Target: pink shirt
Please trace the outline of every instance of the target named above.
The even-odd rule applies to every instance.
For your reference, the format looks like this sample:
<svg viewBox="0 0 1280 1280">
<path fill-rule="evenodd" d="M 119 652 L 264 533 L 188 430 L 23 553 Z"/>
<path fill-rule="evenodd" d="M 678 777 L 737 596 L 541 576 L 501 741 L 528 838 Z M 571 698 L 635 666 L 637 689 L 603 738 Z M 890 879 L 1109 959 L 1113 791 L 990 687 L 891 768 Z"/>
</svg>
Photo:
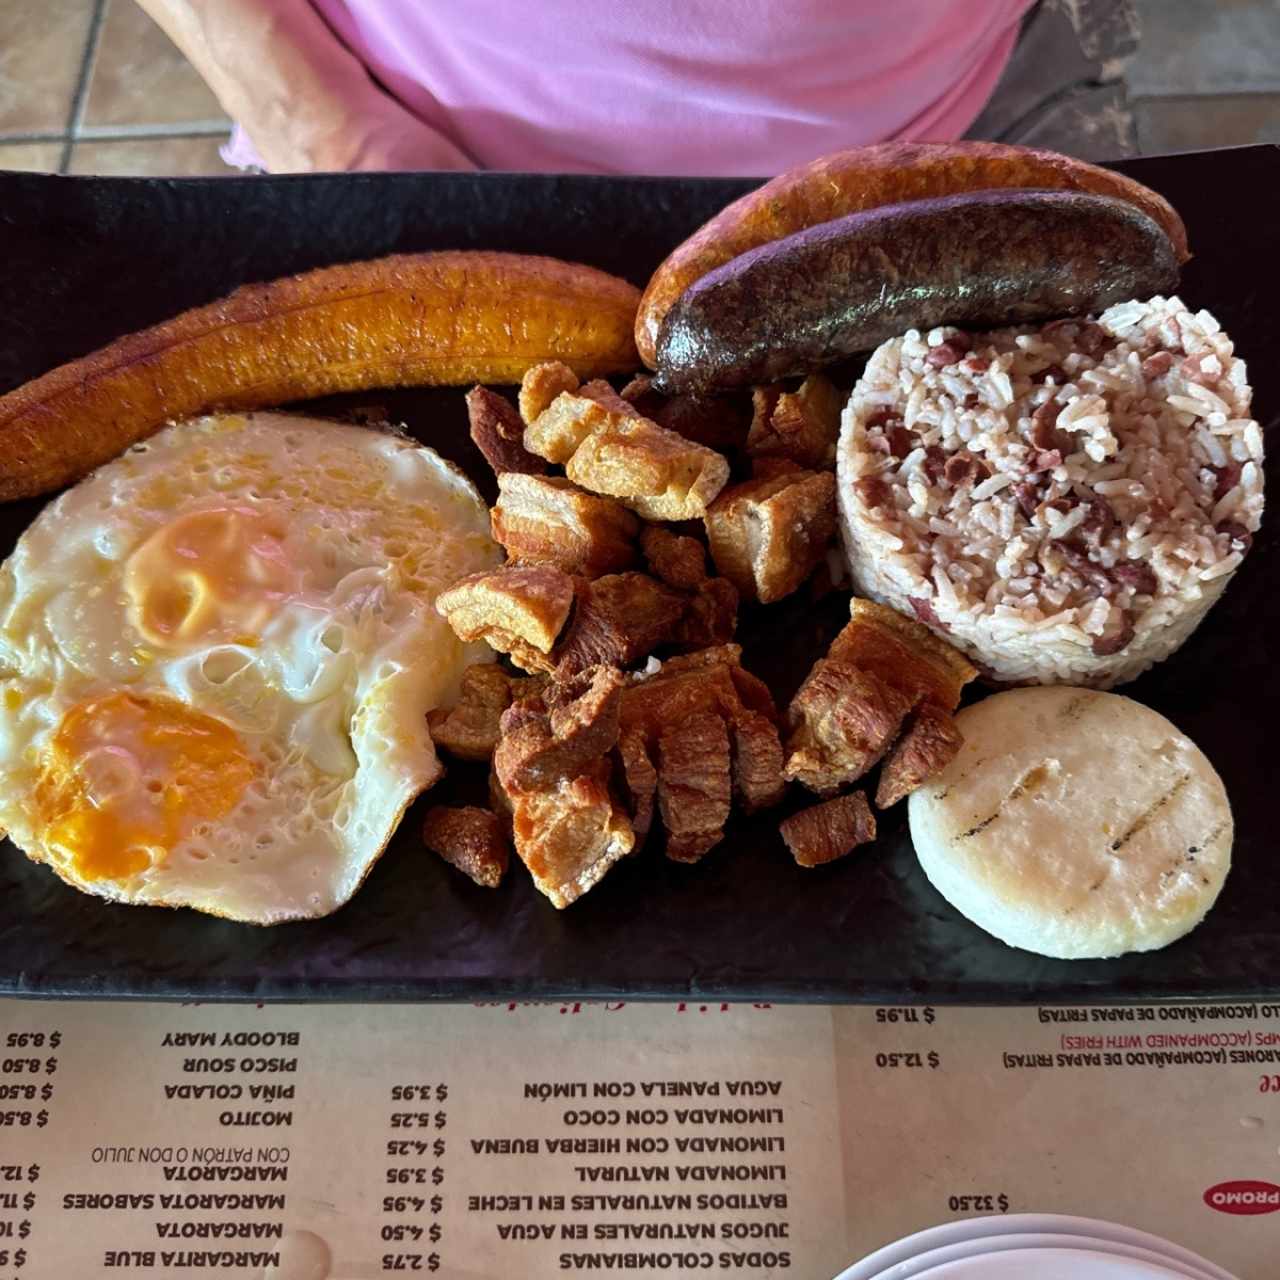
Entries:
<svg viewBox="0 0 1280 1280">
<path fill-rule="evenodd" d="M 536 171 L 730 175 L 767 175 L 844 146 L 887 139 L 950 140 L 961 136 L 983 108 L 1008 58 L 1029 0 L 430 0 L 311 0 L 339 36 L 393 95 L 484 169 Z M 252 161 L 252 148 L 242 136 L 228 149 L 232 162 Z"/>
</svg>

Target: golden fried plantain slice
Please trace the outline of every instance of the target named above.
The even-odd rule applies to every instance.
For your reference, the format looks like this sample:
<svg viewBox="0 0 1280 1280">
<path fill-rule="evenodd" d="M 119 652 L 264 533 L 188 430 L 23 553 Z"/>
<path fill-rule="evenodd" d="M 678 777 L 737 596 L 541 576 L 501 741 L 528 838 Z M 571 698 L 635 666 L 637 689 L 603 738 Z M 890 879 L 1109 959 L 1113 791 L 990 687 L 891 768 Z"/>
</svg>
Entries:
<svg viewBox="0 0 1280 1280">
<path fill-rule="evenodd" d="M 638 363 L 632 333 L 639 292 L 627 282 L 592 268 L 548 258 L 479 251 L 448 251 L 397 256 L 330 267 L 264 284 L 247 285 L 223 299 L 126 337 L 0 397 L 0 501 L 32 496 L 67 485 L 170 421 L 218 409 L 249 409 L 323 395 L 378 387 L 518 382 L 528 368 L 546 360 L 561 361 L 582 377 L 632 370 Z"/>
</svg>

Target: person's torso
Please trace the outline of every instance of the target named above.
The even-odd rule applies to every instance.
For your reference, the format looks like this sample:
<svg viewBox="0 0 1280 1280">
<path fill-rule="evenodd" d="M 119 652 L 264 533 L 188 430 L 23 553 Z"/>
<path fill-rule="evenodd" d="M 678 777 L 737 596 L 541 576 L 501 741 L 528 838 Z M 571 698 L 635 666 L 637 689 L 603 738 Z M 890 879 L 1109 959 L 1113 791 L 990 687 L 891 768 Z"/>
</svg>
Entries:
<svg viewBox="0 0 1280 1280">
<path fill-rule="evenodd" d="M 763 175 L 841 147 L 892 138 L 949 139 L 960 136 L 984 105 L 1007 59 L 1029 0 L 625 0 L 611 4 L 593 0 L 312 0 L 337 33 L 388 90 L 487 169 Z"/>
</svg>

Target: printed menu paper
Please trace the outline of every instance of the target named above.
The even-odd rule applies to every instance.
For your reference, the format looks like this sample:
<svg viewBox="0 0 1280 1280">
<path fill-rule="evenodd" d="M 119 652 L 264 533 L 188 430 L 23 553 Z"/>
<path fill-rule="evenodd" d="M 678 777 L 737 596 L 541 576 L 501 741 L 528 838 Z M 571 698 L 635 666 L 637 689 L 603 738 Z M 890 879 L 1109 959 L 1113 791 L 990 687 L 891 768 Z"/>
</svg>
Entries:
<svg viewBox="0 0 1280 1280">
<path fill-rule="evenodd" d="M 1276 1280 L 1280 1267 L 1280 1003 L 998 1009 L 609 1003 L 454 1006 L 190 1005 L 0 1001 L 0 1280 L 221 1275 L 268 1280 L 342 1280 L 412 1273 L 467 1278 L 610 1274 L 631 1277 L 828 1277 L 896 1237 L 961 1217 L 1055 1212 L 1108 1219 L 1176 1240 L 1247 1280 Z"/>
</svg>

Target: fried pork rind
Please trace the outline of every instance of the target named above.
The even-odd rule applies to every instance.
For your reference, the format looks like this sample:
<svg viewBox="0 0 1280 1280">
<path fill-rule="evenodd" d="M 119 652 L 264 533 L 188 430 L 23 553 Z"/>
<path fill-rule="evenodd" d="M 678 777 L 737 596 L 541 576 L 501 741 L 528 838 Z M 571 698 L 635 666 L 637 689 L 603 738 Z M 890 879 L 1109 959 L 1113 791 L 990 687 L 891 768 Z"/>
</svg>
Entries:
<svg viewBox="0 0 1280 1280">
<path fill-rule="evenodd" d="M 768 603 L 781 599 L 798 588 L 824 556 L 836 529 L 835 482 L 831 473 L 795 472 L 746 481 L 723 492 L 707 511 L 705 522 L 712 555 L 719 572 L 729 579 L 744 597 Z"/>
<path fill-rule="evenodd" d="M 842 404 L 839 391 L 826 377 L 817 374 L 807 377 L 795 393 L 783 392 L 777 385 L 758 388 L 753 392 L 753 417 L 746 444 L 746 452 L 754 457 L 775 456 L 785 457 L 806 468 L 825 469 L 834 467 Z"/>
<path fill-rule="evenodd" d="M 610 414 L 606 423 L 588 435 L 565 464 L 568 477 L 591 491 L 612 495 L 647 519 L 676 521 L 701 517 L 729 479 L 729 464 L 723 456 L 644 419 Z"/>
<path fill-rule="evenodd" d="M 961 743 L 951 718 L 964 686 L 977 672 L 960 654 L 919 623 L 881 605 L 855 598 L 851 603 L 851 620 L 831 644 L 828 656 L 816 663 L 788 710 L 787 776 L 826 796 L 855 781 L 887 754 L 876 802 L 882 809 L 897 801 L 944 768 Z"/>
<path fill-rule="evenodd" d="M 422 836 L 425 845 L 482 887 L 497 888 L 509 865 L 509 854 L 500 819 L 489 810 L 470 806 L 456 808 L 435 806 L 425 815 Z"/>
<path fill-rule="evenodd" d="M 875 675 L 841 659 L 825 658 L 817 661 L 788 708 L 785 776 L 820 795 L 830 796 L 860 778 L 884 756 L 898 735 L 904 719 L 914 703 Z"/>
<path fill-rule="evenodd" d="M 696 650 L 732 642 L 736 627 L 739 598 L 737 590 L 728 579 L 721 577 L 707 578 L 686 597 L 683 613 L 673 638 L 676 644 L 686 649 Z"/>
<path fill-rule="evenodd" d="M 549 566 L 529 566 L 518 563 L 464 578 L 437 599 L 437 608 L 460 638 L 469 641 L 482 639 L 526 671 L 554 673 L 557 679 L 565 679 L 599 663 L 629 668 L 662 646 L 701 647 L 730 640 L 736 624 L 737 592 L 724 579 L 708 579 L 693 592 L 679 591 L 642 572 L 607 574 L 593 579 L 571 575 Z"/>
<path fill-rule="evenodd" d="M 544 412 L 562 392 L 575 392 L 579 386 L 579 379 L 567 365 L 559 362 L 545 362 L 529 368 L 523 376 L 518 397 L 519 414 L 526 426 L 530 424 Z"/>
<path fill-rule="evenodd" d="M 565 478 L 537 475 L 509 474 L 499 475 L 499 497 L 491 513 L 492 533 L 511 559 L 526 565 L 546 565 L 572 575 L 595 577 L 631 568 L 637 559 L 635 540 L 640 527 L 637 518 L 616 500 L 587 493 Z"/>
<path fill-rule="evenodd" d="M 557 779 L 572 777 L 587 771 L 610 751 L 618 740 L 623 676 L 610 666 L 596 666 L 569 680 L 551 683 L 540 696 L 523 701 L 503 716 L 500 773 L 503 784 L 510 789 L 526 791 L 545 787 Z"/>
<path fill-rule="evenodd" d="M 611 866 L 634 848 L 635 836 L 629 818 L 612 796 L 610 784 L 614 768 L 609 754 L 618 740 L 620 676 L 615 670 L 597 668 L 570 685 L 518 703 L 503 715 L 501 739 L 494 756 L 495 775 L 511 809 L 514 845 L 538 887 L 559 909 L 568 906 L 602 878 Z"/>
<path fill-rule="evenodd" d="M 667 397 L 657 392 L 649 376 L 636 376 L 622 389 L 621 398 L 632 404 L 641 414 L 665 428 L 696 442 L 718 451 L 741 448 L 745 443 L 750 422 L 750 409 L 740 395 L 700 395 L 684 394 Z"/>
<path fill-rule="evenodd" d="M 854 792 L 804 809 L 785 819 L 780 826 L 781 833 L 797 864 L 803 867 L 817 867 L 846 856 L 857 846 L 874 840 L 876 833 L 875 819 L 862 792 Z"/>
<path fill-rule="evenodd" d="M 700 517 L 729 478 L 729 464 L 723 456 L 643 417 L 604 382 L 564 388 L 567 379 L 562 372 L 530 370 L 521 391 L 522 416 L 527 420 L 523 446 L 547 461 L 564 466 L 569 479 L 592 492 L 614 497 L 647 519 L 680 520 Z M 550 402 L 545 399 L 554 387 L 564 387 Z"/>
<path fill-rule="evenodd" d="M 463 674 L 459 701 L 453 708 L 434 710 L 428 714 L 428 728 L 434 744 L 457 758 L 476 761 L 490 759 L 499 737 L 501 715 L 513 701 L 538 693 L 546 684 L 542 677 L 515 677 L 493 663 L 471 665 Z"/>
<path fill-rule="evenodd" d="M 608 411 L 627 417 L 640 419 L 646 416 L 629 400 L 623 397 L 605 379 L 596 379 L 583 384 L 577 391 L 580 395 L 592 400 Z"/>
<path fill-rule="evenodd" d="M 476 386 L 466 396 L 471 438 L 498 477 L 508 473 L 544 474 L 547 468 L 545 461 L 525 449 L 523 443 L 524 424 L 515 408 L 502 396 L 481 386 Z"/>
<path fill-rule="evenodd" d="M 663 526 L 647 525 L 641 534 L 641 549 L 653 575 L 664 583 L 685 593 L 684 611 L 672 639 L 678 646 L 693 650 L 724 644 L 732 640 L 736 627 L 739 598 L 737 590 L 727 578 L 707 576 L 705 547 L 696 538 L 677 534 Z"/>
<path fill-rule="evenodd" d="M 784 754 L 776 725 L 770 717 L 758 711 L 745 710 L 734 720 L 733 784 L 747 814 L 779 804 L 785 793 Z"/>
<path fill-rule="evenodd" d="M 526 426 L 524 437 L 525 447 L 550 462 L 560 465 L 567 464 L 581 445 L 595 430 L 603 428 L 625 416 L 607 409 L 593 400 L 575 392 L 564 391 Z"/>
<path fill-rule="evenodd" d="M 669 659 L 655 675 L 633 679 L 622 698 L 620 738 L 623 773 L 640 833 L 649 827 L 655 791 L 668 834 L 668 856 L 679 861 L 695 861 L 721 840 L 731 797 L 735 792 L 749 813 L 777 801 L 783 793 L 782 757 L 769 690 L 740 666 L 740 648 L 734 644 Z"/>
<path fill-rule="evenodd" d="M 782 753 L 768 689 L 740 667 L 740 648 L 727 645 L 669 660 L 656 674 L 624 678 L 614 667 L 598 665 L 514 704 L 503 714 L 491 781 L 495 810 L 510 810 L 514 845 L 542 891 L 560 908 L 575 900 L 649 833 L 656 805 L 668 832 L 667 855 L 678 861 L 695 861 L 721 841 L 735 792 L 749 812 L 778 801 L 783 792 Z M 628 797 L 629 813 L 614 800 L 613 788 Z"/>
<path fill-rule="evenodd" d="M 526 670 L 551 670 L 549 655 L 566 623 L 574 602 L 574 579 L 552 568 L 505 566 L 494 571 L 468 575 L 438 597 L 435 606 L 461 640 L 469 642 L 483 639 Z"/>
<path fill-rule="evenodd" d="M 916 711 L 882 766 L 875 799 L 876 806 L 881 809 L 890 807 L 943 770 L 955 756 L 963 744 L 963 735 L 949 713 L 931 703 L 923 703 Z"/>
<path fill-rule="evenodd" d="M 850 602 L 851 620 L 832 643 L 829 656 L 847 660 L 877 675 L 881 680 L 917 701 L 928 702 L 949 713 L 958 706 L 963 687 L 978 674 L 960 652 L 935 635 L 924 625 L 886 606 L 855 597 Z"/>
<path fill-rule="evenodd" d="M 553 653 L 557 678 L 563 679 L 601 662 L 626 668 L 675 637 L 686 608 L 686 597 L 641 572 L 602 576 L 592 581 L 579 579 L 576 584 L 576 602 L 569 626 Z"/>
<path fill-rule="evenodd" d="M 707 579 L 706 556 L 703 546 L 696 538 L 679 535 L 659 525 L 645 525 L 640 537 L 640 547 L 650 571 L 656 578 L 670 586 L 682 590 L 694 590 Z"/>
<path fill-rule="evenodd" d="M 671 860 L 695 863 L 722 840 L 731 805 L 731 771 L 729 734 L 724 717 L 706 709 L 669 724 L 658 739 L 657 791 L 659 810 L 668 834 L 666 853 Z"/>
<path fill-rule="evenodd" d="M 623 781 L 630 800 L 630 816 L 638 845 L 643 842 L 651 827 L 658 780 L 657 771 L 649 754 L 644 733 L 635 729 L 620 733 L 618 749 Z"/>
<path fill-rule="evenodd" d="M 634 849 L 635 835 L 627 816 L 610 794 L 611 763 L 604 759 L 589 772 L 571 779 L 561 780 L 550 789 L 513 797 L 513 832 L 516 848 L 538 887 L 559 910 L 567 907 L 600 881 L 610 868 Z"/>
<path fill-rule="evenodd" d="M 649 744 L 655 744 L 667 721 L 697 711 L 713 709 L 730 718 L 736 717 L 744 708 L 773 715 L 772 699 L 763 687 L 766 706 L 759 705 L 754 695 L 742 696 L 734 677 L 737 672 L 750 676 L 741 669 L 741 647 L 735 643 L 668 658 L 655 674 L 636 679 L 624 695 L 622 731 L 634 730 L 642 733 Z"/>
</svg>

